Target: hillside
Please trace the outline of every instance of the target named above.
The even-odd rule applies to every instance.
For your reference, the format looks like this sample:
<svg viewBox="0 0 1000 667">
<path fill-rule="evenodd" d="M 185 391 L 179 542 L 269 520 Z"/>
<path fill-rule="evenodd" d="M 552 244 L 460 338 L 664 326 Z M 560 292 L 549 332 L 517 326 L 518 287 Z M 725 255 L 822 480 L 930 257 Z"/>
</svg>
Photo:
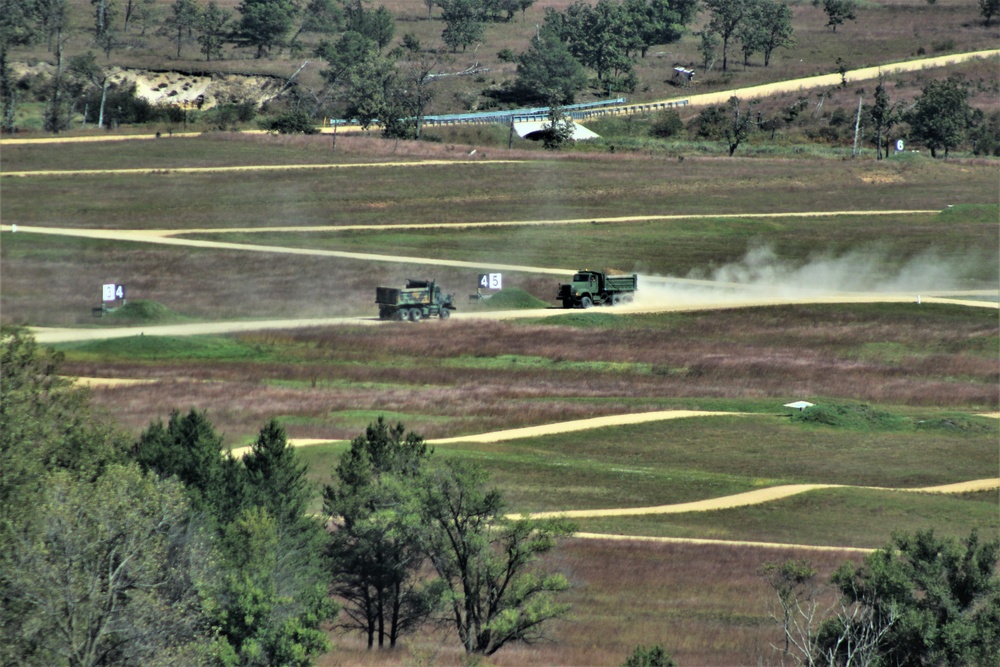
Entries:
<svg viewBox="0 0 1000 667">
<path fill-rule="evenodd" d="M 708 61 L 699 50 L 699 35 L 709 17 L 703 9 L 678 42 L 650 46 L 644 57 L 635 57 L 635 84 L 632 89 L 606 90 L 589 69 L 590 85 L 576 96 L 579 103 L 623 96 L 633 103 L 685 97 L 907 60 L 993 48 L 1000 37 L 997 24 L 985 26 L 976 4 L 960 0 L 890 0 L 859 5 L 856 18 L 831 31 L 822 8 L 802 1 L 791 1 L 793 45 L 775 50 L 766 68 L 759 53 L 744 62 L 735 45 L 730 48 L 728 69 L 722 72 L 719 48 Z M 171 10 L 166 0 L 150 3 L 148 15 L 133 20 L 128 31 L 118 31 L 112 48 L 103 53 L 94 41 L 93 8 L 88 2 L 70 1 L 70 26 L 63 55 L 65 61 L 92 51 L 111 83 L 135 83 L 137 95 L 153 104 L 187 103 L 185 107 L 208 110 L 217 105 L 251 104 L 266 116 L 288 108 L 308 108 L 315 119 L 343 116 L 343 103 L 320 75 L 329 65 L 313 51 L 320 42 L 337 38 L 338 33 L 289 32 L 261 59 L 252 48 L 226 43 L 215 58 L 206 60 L 193 36 L 178 43 L 167 26 Z M 566 10 L 567 0 L 540 0 L 508 22 L 486 22 L 481 40 L 455 51 L 443 44 L 441 9 L 418 0 L 394 0 L 384 4 L 394 18 L 393 38 L 382 51 L 387 52 L 408 39 L 419 44 L 419 56 L 409 51 L 401 63 L 419 60 L 433 76 L 428 86 L 426 114 L 459 113 L 515 106 L 496 94 L 515 77 L 516 65 L 509 56 L 525 52 L 548 11 Z M 39 129 L 56 56 L 41 42 L 9 49 L 15 87 L 22 91 L 18 110 L 20 131 Z M 929 79 L 957 74 L 970 84 L 970 104 L 986 112 L 997 109 L 1000 84 L 994 62 L 981 62 L 889 78 L 890 94 L 909 105 Z M 777 101 L 783 109 L 804 99 L 816 106 L 813 114 L 856 108 L 858 96 L 871 96 L 874 83 L 857 86 L 836 86 Z M 684 85 L 672 76 L 674 65 L 696 70 L 693 82 Z M 220 4 L 238 19 L 237 3 L 229 0 Z M 184 124 L 198 122 L 198 113 L 183 117 Z M 85 104 L 74 105 L 77 117 Z M 681 114 L 686 123 L 694 111 Z M 180 123 L 176 114 L 167 122 Z"/>
</svg>

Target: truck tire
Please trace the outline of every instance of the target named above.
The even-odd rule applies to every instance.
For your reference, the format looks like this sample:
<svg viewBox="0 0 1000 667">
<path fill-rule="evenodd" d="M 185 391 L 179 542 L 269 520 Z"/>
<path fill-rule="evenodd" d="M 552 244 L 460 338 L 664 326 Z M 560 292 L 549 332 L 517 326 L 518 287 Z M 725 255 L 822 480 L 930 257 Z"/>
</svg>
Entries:
<svg viewBox="0 0 1000 667">
<path fill-rule="evenodd" d="M 593 303 L 590 297 L 585 296 L 581 298 L 580 303 L 581 308 L 588 309 L 592 307 Z"/>
<path fill-rule="evenodd" d="M 391 319 L 395 321 L 405 321 L 407 313 L 404 309 L 399 309 L 392 313 Z"/>
<path fill-rule="evenodd" d="M 444 320 L 449 319 L 450 315 L 450 310 L 446 308 L 442 308 L 439 313 L 439 315 L 440 319 Z"/>
<path fill-rule="evenodd" d="M 422 319 L 422 311 L 418 308 L 413 308 L 409 310 L 409 316 L 410 321 L 417 322 Z"/>
<path fill-rule="evenodd" d="M 622 301 L 622 297 L 618 294 L 614 294 L 612 297 L 611 301 L 611 305 L 616 306 L 620 305 Z"/>
</svg>

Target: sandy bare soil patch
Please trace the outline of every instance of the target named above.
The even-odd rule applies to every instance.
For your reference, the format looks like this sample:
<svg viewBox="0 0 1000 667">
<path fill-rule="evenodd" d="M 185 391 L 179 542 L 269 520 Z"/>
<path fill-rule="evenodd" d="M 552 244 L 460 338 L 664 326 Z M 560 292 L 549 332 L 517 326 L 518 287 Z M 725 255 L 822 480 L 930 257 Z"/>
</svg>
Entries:
<svg viewBox="0 0 1000 667">
<path fill-rule="evenodd" d="M 441 445 L 461 442 L 484 443 L 493 443 L 516 439 L 573 432 L 609 426 L 616 426 L 674 419 L 697 417 L 739 415 L 743 413 L 675 410 L 609 416 L 544 425 L 499 431 L 476 435 L 462 436 L 428 441 L 428 444 Z"/>
<path fill-rule="evenodd" d="M 97 387 L 117 387 L 150 384 L 157 382 L 159 380 L 153 379 L 112 378 L 84 377 L 72 378 L 75 385 L 94 388 Z"/>
</svg>

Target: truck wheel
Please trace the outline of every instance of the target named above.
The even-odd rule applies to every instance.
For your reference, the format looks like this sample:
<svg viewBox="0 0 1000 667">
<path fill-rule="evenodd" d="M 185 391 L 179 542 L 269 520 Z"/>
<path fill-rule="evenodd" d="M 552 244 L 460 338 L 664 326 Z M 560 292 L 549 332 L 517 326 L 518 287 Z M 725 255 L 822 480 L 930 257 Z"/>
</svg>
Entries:
<svg viewBox="0 0 1000 667">
<path fill-rule="evenodd" d="M 626 294 L 623 298 L 624 303 L 629 304 L 633 303 L 635 297 L 631 294 Z"/>
<path fill-rule="evenodd" d="M 395 321 L 405 321 L 406 319 L 407 311 L 403 310 L 397 310 L 392 313 L 391 319 Z"/>
<path fill-rule="evenodd" d="M 450 310 L 446 308 L 442 308 L 439 313 L 439 315 L 440 319 L 444 320 L 449 318 L 450 316 Z"/>
<path fill-rule="evenodd" d="M 582 309 L 588 309 L 592 307 L 593 303 L 590 297 L 581 297 L 580 304 Z"/>
<path fill-rule="evenodd" d="M 611 305 L 616 306 L 620 305 L 622 301 L 622 297 L 620 295 L 616 294 L 612 296 L 612 298 Z"/>
<path fill-rule="evenodd" d="M 422 317 L 422 311 L 418 308 L 414 308 L 409 311 L 411 321 L 416 322 L 420 321 Z"/>
</svg>

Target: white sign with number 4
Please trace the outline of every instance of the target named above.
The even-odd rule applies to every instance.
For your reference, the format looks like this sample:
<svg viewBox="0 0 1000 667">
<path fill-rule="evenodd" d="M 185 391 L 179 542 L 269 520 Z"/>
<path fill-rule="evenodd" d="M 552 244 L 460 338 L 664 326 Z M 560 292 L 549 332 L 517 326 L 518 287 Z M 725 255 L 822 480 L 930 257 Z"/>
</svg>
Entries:
<svg viewBox="0 0 1000 667">
<path fill-rule="evenodd" d="M 103 301 L 113 301 L 125 298 L 125 285 L 107 284 L 103 284 Z"/>
</svg>

